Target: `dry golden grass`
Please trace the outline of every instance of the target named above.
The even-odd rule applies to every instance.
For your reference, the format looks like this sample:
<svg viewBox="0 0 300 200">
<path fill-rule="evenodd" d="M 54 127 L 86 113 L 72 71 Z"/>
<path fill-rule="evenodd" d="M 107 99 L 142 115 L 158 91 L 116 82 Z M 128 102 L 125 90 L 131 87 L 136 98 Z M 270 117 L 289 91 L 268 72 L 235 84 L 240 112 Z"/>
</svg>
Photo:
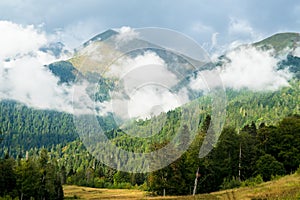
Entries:
<svg viewBox="0 0 300 200">
<path fill-rule="evenodd" d="M 288 200 L 293 199 L 300 199 L 300 175 L 293 174 L 288 176 L 283 177 L 277 180 L 266 182 L 253 187 L 245 187 L 234 189 L 222 191 L 211 193 L 219 199 L 230 200 L 256 200 L 260 199 L 263 200 L 268 199 L 266 200 L 284 199 Z"/>
<path fill-rule="evenodd" d="M 141 199 L 145 196 L 145 192 L 143 191 L 130 189 L 102 189 L 85 187 L 69 185 L 65 185 L 64 188 L 64 192 L 65 198 L 70 199 L 75 196 L 79 198 L 80 199 L 92 200 L 101 199 L 119 199 L 130 200 Z"/>
<path fill-rule="evenodd" d="M 64 186 L 64 191 L 66 199 L 70 199 L 75 196 L 81 199 L 93 200 L 100 199 L 140 200 L 143 199 L 164 200 L 162 199 L 185 200 L 213 200 L 217 199 L 226 200 L 279 200 L 291 200 L 296 199 L 300 200 L 300 175 L 293 175 L 286 176 L 277 180 L 264 183 L 251 187 L 243 187 L 235 189 L 227 190 L 216 192 L 209 194 L 202 194 L 194 196 L 177 196 L 155 197 L 150 197 L 146 192 L 138 190 L 130 189 L 100 189 L 68 185 Z"/>
</svg>

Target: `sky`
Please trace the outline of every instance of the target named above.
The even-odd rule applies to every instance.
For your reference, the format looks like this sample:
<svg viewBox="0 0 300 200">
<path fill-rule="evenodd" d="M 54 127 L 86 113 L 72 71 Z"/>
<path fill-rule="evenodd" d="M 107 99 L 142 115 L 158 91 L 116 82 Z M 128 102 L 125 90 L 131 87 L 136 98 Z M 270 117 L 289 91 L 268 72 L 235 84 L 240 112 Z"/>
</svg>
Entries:
<svg viewBox="0 0 300 200">
<path fill-rule="evenodd" d="M 40 28 L 48 34 L 53 34 L 71 48 L 75 48 L 95 35 L 111 28 L 119 28 L 123 26 L 128 26 L 133 28 L 150 27 L 159 27 L 172 29 L 188 35 L 195 40 L 208 51 L 218 51 L 242 43 L 257 41 L 278 32 L 300 32 L 300 2 L 292 0 L 250 0 L 246 1 L 230 0 L 188 0 L 184 1 L 176 0 L 147 1 L 143 0 L 126 0 L 121 1 L 113 0 L 66 0 L 62 1 L 44 0 L 0 0 L 0 20 L 5 20 L 24 25 L 33 25 Z"/>
</svg>

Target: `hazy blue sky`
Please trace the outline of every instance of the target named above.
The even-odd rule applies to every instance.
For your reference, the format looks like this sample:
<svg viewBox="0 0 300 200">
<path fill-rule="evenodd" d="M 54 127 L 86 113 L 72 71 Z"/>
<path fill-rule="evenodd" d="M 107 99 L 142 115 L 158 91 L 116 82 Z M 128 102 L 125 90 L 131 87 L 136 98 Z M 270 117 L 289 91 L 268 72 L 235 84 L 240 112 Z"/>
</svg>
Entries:
<svg viewBox="0 0 300 200">
<path fill-rule="evenodd" d="M 0 20 L 6 20 L 21 24 L 28 24 L 41 25 L 42 29 L 50 33 L 58 32 L 61 39 L 70 46 L 74 47 L 87 40 L 94 35 L 110 28 L 117 28 L 123 26 L 129 26 L 134 28 L 145 27 L 159 27 L 170 28 L 186 34 L 192 37 L 207 49 L 215 49 L 227 46 L 234 41 L 241 42 L 248 42 L 258 40 L 276 32 L 291 31 L 300 32 L 300 1 L 294 0 L 250 0 L 246 1 L 230 0 L 187 0 L 183 1 L 175 0 L 163 0 L 159 1 L 139 0 L 105 0 L 63 0 L 59 1 L 49 0 L 0 0 Z"/>
</svg>

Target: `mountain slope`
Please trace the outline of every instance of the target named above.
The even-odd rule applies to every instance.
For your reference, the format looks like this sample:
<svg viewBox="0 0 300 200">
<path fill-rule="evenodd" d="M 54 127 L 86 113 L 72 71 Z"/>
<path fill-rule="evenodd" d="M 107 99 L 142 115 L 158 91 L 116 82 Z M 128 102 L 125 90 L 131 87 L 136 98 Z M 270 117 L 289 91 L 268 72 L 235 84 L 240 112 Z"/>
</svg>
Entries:
<svg viewBox="0 0 300 200">
<path fill-rule="evenodd" d="M 263 48 L 265 49 L 274 48 L 276 52 L 280 52 L 288 48 L 292 50 L 299 46 L 300 38 L 300 34 L 298 33 L 278 33 L 276 34 L 271 36 L 261 41 L 257 42 L 253 44 L 254 46 Z"/>
<path fill-rule="evenodd" d="M 175 68 L 174 72 L 178 67 L 173 63 L 176 62 L 182 66 L 186 65 L 188 72 L 192 69 L 187 63 L 187 61 L 191 63 L 195 66 L 201 66 L 199 70 L 209 70 L 226 62 L 226 56 L 220 56 L 220 60 L 214 64 L 204 65 L 201 63 L 183 55 L 176 55 L 171 52 L 164 50 L 160 47 L 142 40 L 134 39 L 131 45 L 135 45 L 143 47 L 143 49 L 135 50 L 130 52 L 116 51 L 114 46 L 115 38 L 120 34 L 116 31 L 112 30 L 109 30 L 97 35 L 86 42 L 79 48 L 76 51 L 75 55 L 66 62 L 77 70 L 73 70 L 74 74 L 78 72 L 85 74 L 86 73 L 95 73 L 103 75 L 110 71 L 111 64 L 120 58 L 133 57 L 140 55 L 147 51 L 153 51 L 167 63 L 165 64 L 171 65 L 170 69 Z M 254 46 L 263 50 L 274 49 L 277 56 L 280 55 L 284 61 L 286 55 L 288 54 L 287 60 L 280 63 L 279 69 L 287 68 L 291 66 L 294 68 L 290 71 L 298 77 L 300 76 L 299 62 L 297 60 L 297 55 L 294 55 L 296 50 L 300 52 L 300 33 L 278 33 L 261 41 L 251 44 Z M 64 63 L 57 63 L 63 67 Z M 55 74 L 61 77 L 62 75 Z"/>
</svg>

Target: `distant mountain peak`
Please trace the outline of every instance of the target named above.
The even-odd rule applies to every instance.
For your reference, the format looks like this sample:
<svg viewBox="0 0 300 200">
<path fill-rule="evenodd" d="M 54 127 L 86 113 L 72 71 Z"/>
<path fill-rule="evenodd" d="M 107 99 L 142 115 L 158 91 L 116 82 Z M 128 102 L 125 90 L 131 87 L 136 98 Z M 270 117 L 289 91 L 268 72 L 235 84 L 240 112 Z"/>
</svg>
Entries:
<svg viewBox="0 0 300 200">
<path fill-rule="evenodd" d="M 111 37 L 115 35 L 119 34 L 117 31 L 110 29 L 107 30 L 95 36 L 83 44 L 84 48 L 85 47 L 91 43 L 91 42 L 98 41 L 102 41 L 106 40 Z"/>
</svg>

